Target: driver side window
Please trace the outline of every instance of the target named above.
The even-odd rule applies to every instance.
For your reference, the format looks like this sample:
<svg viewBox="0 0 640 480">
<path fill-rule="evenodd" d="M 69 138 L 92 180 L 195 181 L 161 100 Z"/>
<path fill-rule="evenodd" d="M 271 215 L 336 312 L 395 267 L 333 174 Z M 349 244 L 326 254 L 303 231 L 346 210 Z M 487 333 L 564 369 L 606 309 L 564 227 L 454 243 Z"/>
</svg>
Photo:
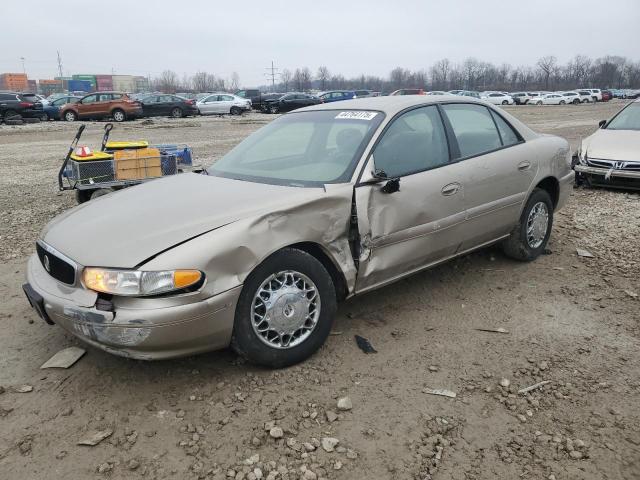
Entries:
<svg viewBox="0 0 640 480">
<path fill-rule="evenodd" d="M 382 170 L 390 177 L 397 177 L 411 174 L 439 167 L 449 163 L 449 152 L 445 133 L 439 113 L 436 106 L 427 106 L 412 110 L 395 119 L 385 132 L 383 137 L 375 148 L 373 153 L 376 170 Z"/>
</svg>

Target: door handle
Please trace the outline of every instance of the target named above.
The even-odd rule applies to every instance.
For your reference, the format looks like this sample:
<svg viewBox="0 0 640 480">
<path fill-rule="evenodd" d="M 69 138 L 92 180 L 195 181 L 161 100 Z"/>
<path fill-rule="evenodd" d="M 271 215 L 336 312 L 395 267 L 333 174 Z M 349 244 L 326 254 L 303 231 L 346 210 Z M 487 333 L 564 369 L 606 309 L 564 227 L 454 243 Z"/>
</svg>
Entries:
<svg viewBox="0 0 640 480">
<path fill-rule="evenodd" d="M 461 186 L 457 183 L 450 183 L 452 184 L 445 185 L 442 189 L 441 191 L 442 195 L 446 196 L 450 196 L 456 194 L 459 190 Z"/>
<path fill-rule="evenodd" d="M 518 168 L 519 171 L 525 171 L 530 169 L 531 165 L 532 164 L 528 161 L 524 161 L 520 163 L 519 163 L 517 168 Z"/>
</svg>

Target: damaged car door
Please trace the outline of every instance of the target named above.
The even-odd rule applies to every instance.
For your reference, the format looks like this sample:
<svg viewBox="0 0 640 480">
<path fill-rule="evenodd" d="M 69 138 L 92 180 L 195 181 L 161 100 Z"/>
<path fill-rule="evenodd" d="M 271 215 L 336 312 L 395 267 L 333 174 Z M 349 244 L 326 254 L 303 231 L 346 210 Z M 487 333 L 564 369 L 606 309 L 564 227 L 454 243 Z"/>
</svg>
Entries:
<svg viewBox="0 0 640 480">
<path fill-rule="evenodd" d="M 462 178 L 459 164 L 452 163 L 444 126 L 437 105 L 418 107 L 402 113 L 390 123 L 374 146 L 360 182 L 354 190 L 360 239 L 359 250 L 359 268 L 356 291 L 361 292 L 376 287 L 453 255 L 459 248 L 465 215 Z"/>
</svg>

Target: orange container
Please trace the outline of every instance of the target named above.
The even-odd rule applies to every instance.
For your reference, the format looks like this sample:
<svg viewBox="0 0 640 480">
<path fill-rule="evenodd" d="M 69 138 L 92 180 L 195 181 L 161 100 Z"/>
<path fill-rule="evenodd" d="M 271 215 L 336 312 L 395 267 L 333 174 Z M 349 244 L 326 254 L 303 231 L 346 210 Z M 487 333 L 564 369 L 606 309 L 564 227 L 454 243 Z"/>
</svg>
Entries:
<svg viewBox="0 0 640 480">
<path fill-rule="evenodd" d="M 116 174 L 116 180 L 137 180 L 162 176 L 161 159 L 160 149 L 154 148 L 142 148 L 133 150 L 119 150 L 114 152 L 114 158 Z"/>
</svg>

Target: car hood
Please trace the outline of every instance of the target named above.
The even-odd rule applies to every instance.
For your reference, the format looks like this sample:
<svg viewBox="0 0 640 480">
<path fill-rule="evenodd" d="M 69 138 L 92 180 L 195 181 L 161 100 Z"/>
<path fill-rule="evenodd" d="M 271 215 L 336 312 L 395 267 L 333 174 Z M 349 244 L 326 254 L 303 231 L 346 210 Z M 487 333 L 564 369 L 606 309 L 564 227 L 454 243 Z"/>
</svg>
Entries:
<svg viewBox="0 0 640 480">
<path fill-rule="evenodd" d="M 192 173 L 187 173 L 156 180 L 97 198 L 68 211 L 51 221 L 42 232 L 41 237 L 46 243 L 82 265 L 121 268 L 133 268 L 155 255 L 200 235 L 237 221 L 284 205 L 292 206 L 326 194 L 324 188 L 301 188 L 248 182 Z"/>
<path fill-rule="evenodd" d="M 628 130 L 618 130 L 600 129 L 588 138 L 584 140 L 582 149 L 589 158 L 623 161 L 640 161 L 640 131 Z"/>
</svg>

